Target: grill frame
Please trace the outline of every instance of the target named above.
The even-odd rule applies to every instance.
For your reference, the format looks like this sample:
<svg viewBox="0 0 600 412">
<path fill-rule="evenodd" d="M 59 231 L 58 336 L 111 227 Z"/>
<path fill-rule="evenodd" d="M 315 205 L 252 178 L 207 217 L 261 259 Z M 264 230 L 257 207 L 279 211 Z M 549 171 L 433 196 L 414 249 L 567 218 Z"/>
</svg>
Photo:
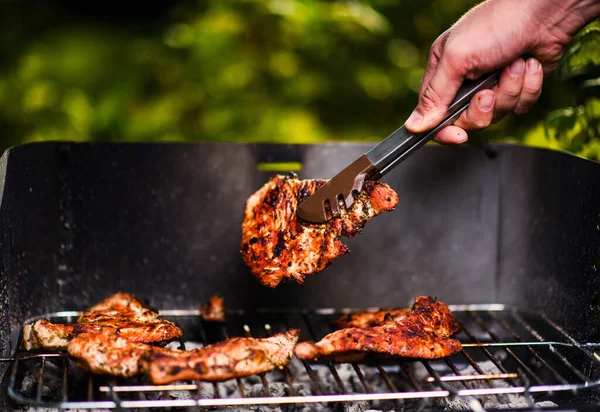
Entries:
<svg viewBox="0 0 600 412">
<path fill-rule="evenodd" d="M 419 361 L 430 375 L 420 381 L 412 375 L 405 360 L 398 361 L 398 373 L 416 390 L 412 391 L 398 391 L 389 379 L 389 371 L 376 360 L 370 360 L 388 384 L 389 392 L 372 392 L 368 390 L 370 384 L 362 376 L 366 367 L 363 363 L 352 365 L 366 393 L 351 393 L 345 389 L 345 382 L 339 379 L 333 362 L 319 363 L 304 362 L 305 372 L 312 384 L 321 385 L 311 373 L 313 367 L 329 368 L 332 381 L 336 381 L 341 393 L 279 396 L 271 396 L 266 374 L 260 375 L 266 395 L 250 397 L 244 396 L 244 384 L 237 378 L 241 397 L 222 397 L 216 388 L 214 398 L 197 398 L 200 388 L 211 383 L 177 383 L 166 385 L 137 384 L 120 386 L 113 378 L 108 385 L 99 385 L 92 391 L 107 395 L 110 399 L 91 399 L 90 393 L 93 377 L 88 373 L 88 401 L 71 401 L 67 399 L 69 370 L 67 354 L 62 352 L 33 353 L 17 350 L 14 355 L 8 385 L 8 395 L 16 404 L 59 409 L 98 409 L 139 408 L 260 406 L 294 404 L 326 404 L 346 402 L 420 400 L 436 398 L 461 398 L 470 403 L 475 411 L 482 408 L 479 396 L 522 395 L 534 406 L 533 395 L 566 392 L 573 394 L 600 386 L 600 356 L 592 350 L 600 344 L 581 344 L 543 313 L 501 304 L 476 304 L 472 305 L 449 305 L 462 327 L 471 342 L 463 342 L 463 352 L 441 360 Z M 338 310 L 333 309 L 264 311 L 252 313 L 245 311 L 228 311 L 228 317 L 280 316 L 284 323 L 290 317 L 302 318 L 307 323 L 304 331 L 317 338 L 309 317 L 328 317 L 359 311 L 355 308 Z M 42 400 L 43 371 L 46 360 L 55 357 L 63 358 L 62 402 L 49 402 Z M 34 358 L 41 358 L 41 373 L 38 378 L 35 397 L 27 397 L 17 389 L 20 364 Z M 190 399 L 126 400 L 119 397 L 121 393 L 185 391 L 190 391 Z M 523 347 L 542 364 L 538 367 L 548 369 L 562 384 L 543 382 L 527 365 L 532 358 L 523 359 L 513 352 Z M 207 342 L 200 310 L 162 310 L 160 315 L 173 320 L 189 317 L 197 319 L 202 341 Z M 483 373 L 472 353 L 477 351 L 483 352 L 502 373 L 497 374 Z M 79 315 L 79 311 L 63 311 L 43 315 L 30 319 L 24 323 L 30 323 L 42 317 L 70 322 Z M 548 341 L 525 317 L 533 317 L 565 340 Z M 504 370 L 505 362 L 489 350 L 501 350 L 516 360 L 523 370 L 512 371 Z M 524 340 L 502 316 L 509 315 L 538 341 Z M 454 361 L 457 357 L 463 357 L 478 373 L 462 376 Z M 458 389 L 447 384 L 451 382 L 465 382 L 482 381 L 489 387 Z M 470 317 L 488 334 L 488 341 L 482 341 L 481 334 L 466 327 L 464 319 Z M 583 381 L 575 383 L 566 379 L 556 370 L 556 362 L 562 363 L 564 370 L 569 370 Z M 576 355 L 592 362 L 587 375 L 581 365 L 573 365 L 572 358 Z M 514 342 L 506 342 L 493 330 L 499 324 L 514 338 Z M 430 365 L 443 362 L 454 375 L 441 373 Z M 513 381 L 508 387 L 500 388 L 488 383 L 494 380 Z M 288 380 L 289 372 L 283 371 L 291 392 L 298 377 Z M 548 350 L 555 358 L 553 362 L 540 354 L 540 350 Z M 247 336 L 251 336 L 250 327 L 245 323 L 243 330 Z M 223 337 L 228 337 L 227 324 L 222 324 Z M 270 323 L 264 323 L 266 334 L 272 333 Z M 495 320 L 492 324 L 482 319 L 484 315 Z M 420 386 L 426 384 L 438 387 L 429 390 Z M 23 336 L 19 330 L 19 345 Z M 539 383 L 531 384 L 531 377 Z M 575 352 L 565 355 L 567 349 Z"/>
</svg>

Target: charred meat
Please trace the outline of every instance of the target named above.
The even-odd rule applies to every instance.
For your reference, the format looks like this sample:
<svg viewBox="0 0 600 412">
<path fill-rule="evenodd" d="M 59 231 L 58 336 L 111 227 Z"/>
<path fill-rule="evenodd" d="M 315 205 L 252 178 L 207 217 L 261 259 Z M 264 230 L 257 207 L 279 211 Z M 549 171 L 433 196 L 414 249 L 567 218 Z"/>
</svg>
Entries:
<svg viewBox="0 0 600 412">
<path fill-rule="evenodd" d="M 226 312 L 223 299 L 216 295 L 211 297 L 207 303 L 201 307 L 200 313 L 203 320 L 207 321 L 222 322 L 226 321 Z"/>
<path fill-rule="evenodd" d="M 281 282 L 291 278 L 302 284 L 306 276 L 320 272 L 332 263 L 338 257 L 349 253 L 348 247 L 342 243 L 339 237 L 352 237 L 361 232 L 367 222 L 382 212 L 393 210 L 398 202 L 398 196 L 387 184 L 373 181 L 366 181 L 362 190 L 349 210 L 340 217 L 332 219 L 323 224 L 311 224 L 301 221 L 296 215 L 297 205 L 326 183 L 326 180 L 298 180 L 295 175 L 275 175 L 246 201 L 242 229 L 241 252 L 244 262 L 263 285 L 274 288 Z"/>
<path fill-rule="evenodd" d="M 277 368 L 282 368 L 289 363 L 294 352 L 294 348 L 298 340 L 300 332 L 297 328 L 286 331 L 267 338 L 247 338 L 235 337 L 198 349 L 188 351 L 178 350 L 153 350 L 142 356 L 140 365 L 149 376 L 152 384 L 166 384 L 178 381 L 188 380 L 211 381 L 222 381 L 267 372 Z"/>
<path fill-rule="evenodd" d="M 43 318 L 31 324 L 25 325 L 23 329 L 23 349 L 28 350 L 44 349 L 51 350 L 64 350 L 69 342 L 76 334 L 74 330 L 76 325 L 74 324 L 54 324 Z"/>
<path fill-rule="evenodd" d="M 43 349 L 60 350 L 66 349 L 69 341 L 77 335 L 84 333 L 91 333 L 114 334 L 130 341 L 163 345 L 182 336 L 182 331 L 174 323 L 159 317 L 158 312 L 146 306 L 130 294 L 118 292 L 86 310 L 79 317 L 76 324 L 53 324 L 45 319 L 41 319 L 29 325 L 25 325 L 23 332 L 23 346 L 25 350 Z"/>
<path fill-rule="evenodd" d="M 143 343 L 131 341 L 114 334 L 83 333 L 73 338 L 67 345 L 67 351 L 70 357 L 74 359 L 79 366 L 91 373 L 121 377 L 132 377 L 138 375 L 141 371 L 139 367 L 139 361 L 143 355 L 153 350 L 160 351 L 168 351 L 168 349 L 156 347 Z"/>
<path fill-rule="evenodd" d="M 460 331 L 460 327 L 449 309 L 445 304 L 429 297 L 423 296 L 416 298 L 409 314 L 399 321 L 378 326 L 363 328 L 348 328 L 339 330 L 329 334 L 317 342 L 300 342 L 295 349 L 295 355 L 301 359 L 310 360 L 334 360 L 342 362 L 357 361 L 364 359 L 369 354 L 379 357 L 433 359 L 446 357 L 461 351 L 461 343 L 457 340 L 450 337 Z"/>
<path fill-rule="evenodd" d="M 339 328 L 364 328 L 383 325 L 396 322 L 404 318 L 411 313 L 411 308 L 399 308 L 397 309 L 383 309 L 375 311 L 368 311 L 346 314 L 333 321 L 333 324 Z"/>
</svg>

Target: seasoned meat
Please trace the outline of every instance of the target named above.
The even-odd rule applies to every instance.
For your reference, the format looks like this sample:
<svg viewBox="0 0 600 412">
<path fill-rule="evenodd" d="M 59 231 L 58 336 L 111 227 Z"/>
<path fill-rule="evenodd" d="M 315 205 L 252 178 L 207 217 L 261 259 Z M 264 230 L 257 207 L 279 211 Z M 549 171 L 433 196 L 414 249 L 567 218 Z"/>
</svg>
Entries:
<svg viewBox="0 0 600 412">
<path fill-rule="evenodd" d="M 158 312 L 149 308 L 130 294 L 118 292 L 86 310 L 80 315 L 76 324 L 53 324 L 45 319 L 41 319 L 29 325 L 24 325 L 23 336 L 23 346 L 25 350 L 43 349 L 60 350 L 66 349 L 69 340 L 78 334 L 87 333 L 105 333 L 114 334 L 134 342 L 142 342 L 163 345 L 182 336 L 182 331 L 172 322 L 159 317 Z"/>
<path fill-rule="evenodd" d="M 344 362 L 361 360 L 370 354 L 379 357 L 397 357 L 431 359 L 442 358 L 456 353 L 461 350 L 461 342 L 450 337 L 460 331 L 460 327 L 447 306 L 431 297 L 422 296 L 415 299 L 410 314 L 396 322 L 390 323 L 375 327 L 342 329 L 329 334 L 317 342 L 300 342 L 295 349 L 295 355 L 301 359 L 310 360 L 318 360 L 331 359 Z"/>
<path fill-rule="evenodd" d="M 200 313 L 203 320 L 208 321 L 222 322 L 226 321 L 226 312 L 224 304 L 224 300 L 218 296 L 212 296 L 206 304 L 201 307 Z"/>
<path fill-rule="evenodd" d="M 244 262 L 263 285 L 274 288 L 282 281 L 292 278 L 302 285 L 306 276 L 320 272 L 332 263 L 337 257 L 350 253 L 348 248 L 338 237 L 352 237 L 361 232 L 367 222 L 382 212 L 393 210 L 398 202 L 398 196 L 387 184 L 367 180 L 348 212 L 323 224 L 311 224 L 301 221 L 296 215 L 297 205 L 327 182 L 323 180 L 299 180 L 294 174 L 288 176 L 276 175 L 246 201 L 242 229 L 241 252 Z"/>
<path fill-rule="evenodd" d="M 110 331 L 132 342 L 139 342 L 163 345 L 182 336 L 182 332 L 179 327 L 172 322 L 160 317 L 157 311 L 146 306 L 130 294 L 119 292 L 86 310 L 80 315 L 75 331 L 76 333 Z"/>
<path fill-rule="evenodd" d="M 130 341 L 113 333 L 108 334 L 100 333 L 83 333 L 73 338 L 67 345 L 67 350 L 70 357 L 76 360 L 77 364 L 84 369 L 92 373 L 97 374 L 110 375 L 120 377 L 130 377 L 138 375 L 141 371 L 138 366 L 141 356 L 153 350 L 160 351 L 168 351 L 169 349 L 156 347 L 143 343 Z"/>
<path fill-rule="evenodd" d="M 374 311 L 368 311 L 346 314 L 333 321 L 334 325 L 340 328 L 363 328 L 383 325 L 396 322 L 406 317 L 411 312 L 411 308 L 400 308 L 396 309 L 385 309 Z"/>
<path fill-rule="evenodd" d="M 67 346 L 68 342 L 75 336 L 75 324 L 52 324 L 46 319 L 42 318 L 31 324 L 25 325 L 23 329 L 23 350 L 30 350 L 43 349 L 54 350 L 64 350 Z"/>
<path fill-rule="evenodd" d="M 290 361 L 300 333 L 299 329 L 291 329 L 267 338 L 246 338 L 236 337 L 198 349 L 187 351 L 178 350 L 164 351 L 159 350 L 150 352 L 142 357 L 141 365 L 148 374 L 152 383 L 157 384 L 164 384 L 186 380 L 213 381 L 222 381 L 267 372 L 276 368 L 283 368 Z"/>
</svg>

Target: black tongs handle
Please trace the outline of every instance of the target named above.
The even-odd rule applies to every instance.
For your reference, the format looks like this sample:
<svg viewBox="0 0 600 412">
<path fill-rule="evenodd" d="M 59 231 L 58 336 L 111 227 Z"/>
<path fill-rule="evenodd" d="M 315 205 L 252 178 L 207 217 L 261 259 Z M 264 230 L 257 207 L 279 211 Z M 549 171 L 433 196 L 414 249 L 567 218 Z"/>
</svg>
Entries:
<svg viewBox="0 0 600 412">
<path fill-rule="evenodd" d="M 466 80 L 458 91 L 455 98 L 449 106 L 446 116 L 439 125 L 432 129 L 423 133 L 417 134 L 412 134 L 402 126 L 369 151 L 366 155 L 375 167 L 375 172 L 368 178 L 380 178 L 386 174 L 415 151 L 430 140 L 442 129 L 452 124 L 468 106 L 473 96 L 478 92 L 485 89 L 490 89 L 498 82 L 500 71 L 499 70 L 474 80 Z"/>
</svg>

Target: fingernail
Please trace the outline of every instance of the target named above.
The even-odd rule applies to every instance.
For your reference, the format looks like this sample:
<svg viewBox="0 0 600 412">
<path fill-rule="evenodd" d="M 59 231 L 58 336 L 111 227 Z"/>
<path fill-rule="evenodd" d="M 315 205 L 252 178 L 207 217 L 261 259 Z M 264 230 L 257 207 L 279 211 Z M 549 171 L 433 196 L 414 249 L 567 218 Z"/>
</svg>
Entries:
<svg viewBox="0 0 600 412">
<path fill-rule="evenodd" d="M 405 126 L 410 129 L 411 128 L 417 128 L 420 124 L 422 122 L 423 118 L 422 114 L 420 113 L 416 110 L 414 110 L 406 121 Z"/>
<path fill-rule="evenodd" d="M 530 59 L 527 61 L 527 65 L 526 69 L 528 72 L 532 74 L 537 73 L 540 68 L 541 65 L 540 64 L 536 59 Z"/>
<path fill-rule="evenodd" d="M 481 97 L 477 100 L 477 104 L 480 109 L 484 112 L 486 112 L 490 110 L 493 104 L 494 100 L 494 94 L 492 93 L 483 93 Z"/>
<path fill-rule="evenodd" d="M 518 59 L 512 63 L 509 67 L 508 71 L 513 77 L 517 77 L 522 73 L 525 63 L 522 59 Z"/>
</svg>

